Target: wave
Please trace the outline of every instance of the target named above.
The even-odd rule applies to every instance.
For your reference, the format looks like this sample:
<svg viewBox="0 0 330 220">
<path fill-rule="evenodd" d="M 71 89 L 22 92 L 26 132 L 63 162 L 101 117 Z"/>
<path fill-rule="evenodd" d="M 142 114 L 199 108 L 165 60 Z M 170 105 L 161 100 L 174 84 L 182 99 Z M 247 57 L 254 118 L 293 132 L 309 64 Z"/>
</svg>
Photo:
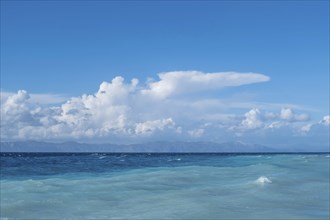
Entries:
<svg viewBox="0 0 330 220">
<path fill-rule="evenodd" d="M 273 182 L 268 178 L 265 176 L 260 176 L 255 182 L 258 184 L 262 185 L 267 184 L 269 184 Z"/>
<path fill-rule="evenodd" d="M 183 159 L 181 158 L 174 158 L 176 159 L 170 158 L 172 159 L 168 159 L 167 162 L 177 161 L 181 161 Z"/>
</svg>

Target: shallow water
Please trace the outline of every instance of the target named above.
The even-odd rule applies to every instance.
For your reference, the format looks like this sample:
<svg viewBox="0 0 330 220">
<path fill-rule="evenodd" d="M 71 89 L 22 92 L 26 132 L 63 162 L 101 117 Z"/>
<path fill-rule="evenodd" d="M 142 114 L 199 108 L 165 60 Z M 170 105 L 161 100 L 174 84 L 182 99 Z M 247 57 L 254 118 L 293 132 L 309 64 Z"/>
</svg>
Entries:
<svg viewBox="0 0 330 220">
<path fill-rule="evenodd" d="M 84 218 L 123 219 L 278 219 L 329 219 L 329 165 L 330 159 L 327 154 L 162 154 L 14 154 L 2 153 L 1 158 L 1 218 L 21 218 L 38 219 L 53 218 L 80 219 Z"/>
</svg>

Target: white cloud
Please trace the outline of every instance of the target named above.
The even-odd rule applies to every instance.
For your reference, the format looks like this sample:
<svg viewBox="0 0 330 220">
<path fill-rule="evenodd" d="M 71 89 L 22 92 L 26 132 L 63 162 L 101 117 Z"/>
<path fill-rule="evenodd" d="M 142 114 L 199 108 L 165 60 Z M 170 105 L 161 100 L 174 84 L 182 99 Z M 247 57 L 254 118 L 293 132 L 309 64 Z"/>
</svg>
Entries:
<svg viewBox="0 0 330 220">
<path fill-rule="evenodd" d="M 53 94 L 37 94 L 31 93 L 33 94 L 29 94 L 29 102 L 34 103 L 43 104 L 41 105 L 57 104 L 62 103 L 68 100 L 68 97 L 64 96 L 65 95 Z M 15 93 L 1 91 L 0 93 L 0 97 L 1 103 L 5 102 L 8 98 L 9 97 L 15 95 Z"/>
<path fill-rule="evenodd" d="M 282 108 L 281 110 L 280 117 L 281 119 L 289 121 L 305 121 L 309 120 L 309 115 L 307 114 L 297 114 L 290 108 Z"/>
<path fill-rule="evenodd" d="M 294 115 L 291 109 L 287 108 L 282 108 L 280 115 L 280 118 L 283 119 L 290 121 L 294 119 Z"/>
<path fill-rule="evenodd" d="M 251 108 L 253 101 L 249 104 L 244 100 L 217 99 L 212 93 L 217 89 L 221 89 L 228 86 L 236 86 L 270 80 L 266 75 L 250 73 L 246 74 L 236 73 L 205 73 L 194 71 L 186 72 L 172 72 L 160 74 L 159 81 L 148 82 L 147 85 L 141 85 L 136 78 L 127 83 L 122 76 L 115 77 L 111 82 L 102 82 L 96 93 L 68 99 L 63 103 L 50 105 L 50 101 L 39 102 L 43 96 L 46 100 L 48 95 L 39 94 L 39 98 L 34 98 L 22 89 L 16 93 L 2 95 L 1 110 L 1 138 L 10 139 L 29 139 L 52 140 L 75 139 L 84 140 L 89 139 L 94 140 L 101 139 L 108 142 L 125 140 L 132 142 L 146 138 L 153 140 L 164 138 L 185 140 L 189 139 L 210 141 L 215 140 L 225 141 L 231 138 L 235 138 L 235 134 L 245 137 L 253 134 L 257 135 L 263 132 L 272 132 L 285 129 L 300 130 L 307 134 L 315 127 L 305 123 L 310 117 L 304 113 L 295 113 L 292 107 L 279 109 L 274 103 L 275 110 L 267 106 L 266 110 L 261 108 Z M 319 125 L 329 124 L 329 116 L 325 116 Z M 201 96 L 195 96 L 196 92 L 205 93 Z M 243 108 L 247 113 L 239 113 Z"/>
<path fill-rule="evenodd" d="M 249 112 L 245 113 L 245 118 L 241 123 L 240 128 L 245 129 L 254 129 L 259 128 L 263 126 L 263 122 L 261 118 L 261 113 L 259 109 L 255 108 L 253 110 L 252 108 Z"/>
<path fill-rule="evenodd" d="M 308 121 L 310 119 L 309 115 L 304 113 L 300 114 L 295 113 L 291 108 L 281 108 L 280 113 L 274 112 L 269 112 L 271 111 L 263 112 L 257 108 L 253 108 L 244 114 L 245 117 L 242 119 L 240 124 L 232 126 L 231 129 L 235 131 L 242 135 L 240 132 L 245 131 L 261 130 L 265 131 L 268 129 L 272 130 L 276 130 L 280 129 L 284 127 L 291 127 L 293 131 L 298 129 L 300 131 L 305 131 L 309 128 L 306 123 L 304 128 L 301 127 L 301 123 Z"/>
<path fill-rule="evenodd" d="M 19 90 L 16 94 L 8 97 L 5 102 L 2 108 L 1 107 L 2 113 L 2 114 L 7 116 L 10 117 L 10 116 L 15 117 L 19 117 L 25 115 L 29 110 L 29 108 L 27 104 L 27 101 L 30 97 L 25 90 Z M 15 120 L 13 117 L 12 120 Z"/>
<path fill-rule="evenodd" d="M 139 135 L 140 134 L 151 134 L 156 130 L 163 130 L 167 127 L 172 127 L 175 125 L 174 121 L 170 118 L 166 118 L 168 119 L 156 120 L 152 121 L 148 121 L 141 123 L 137 123 L 135 129 L 135 133 Z"/>
<path fill-rule="evenodd" d="M 162 131 L 170 127 L 175 125 L 173 118 L 161 118 L 147 114 L 151 109 L 146 106 L 141 107 L 139 102 L 146 103 L 146 101 L 137 90 L 138 80 L 134 79 L 129 83 L 124 83 L 124 78 L 119 76 L 114 78 L 110 83 L 106 82 L 101 83 L 98 91 L 93 95 L 83 95 L 80 97 L 72 97 L 60 106 L 54 107 L 50 107 L 32 102 L 29 94 L 25 91 L 21 90 L 16 94 L 8 96 L 1 105 L 1 137 L 12 139 L 40 139 L 83 138 L 108 137 L 118 136 L 124 139 L 140 135 L 151 134 L 158 130 Z"/>
<path fill-rule="evenodd" d="M 198 128 L 200 129 L 189 130 L 188 133 L 191 137 L 196 138 L 197 138 L 201 137 L 204 133 L 204 129 Z"/>
<path fill-rule="evenodd" d="M 29 102 L 30 97 L 28 93 L 24 90 L 20 90 L 15 94 L 8 97 L 1 105 L 1 137 L 7 136 L 16 138 L 21 129 L 27 127 L 32 126 L 32 128 L 40 126 L 40 120 L 43 116 L 43 113 L 40 107 L 33 105 Z"/>
<path fill-rule="evenodd" d="M 330 125 L 330 116 L 328 115 L 326 116 L 324 116 L 322 120 L 321 119 L 320 124 L 329 125 Z"/>
<path fill-rule="evenodd" d="M 160 81 L 150 82 L 148 88 L 141 91 L 143 94 L 147 94 L 157 98 L 163 99 L 171 96 L 208 90 L 218 89 L 226 87 L 234 86 L 238 86 L 255 83 L 269 81 L 270 79 L 269 77 L 262 74 L 254 73 L 243 73 L 229 72 L 209 73 L 205 73 L 197 71 L 176 71 L 172 72 L 160 73 L 159 75 Z"/>
<path fill-rule="evenodd" d="M 300 132 L 301 135 L 306 136 L 312 136 L 316 138 L 315 142 L 319 141 L 320 137 L 326 137 L 327 141 L 327 145 L 329 145 L 330 137 L 329 138 L 330 132 L 330 118 L 329 116 L 325 116 L 318 122 L 310 123 L 306 124 L 302 124 L 300 127 L 300 130 L 297 131 Z"/>
<path fill-rule="evenodd" d="M 273 129 L 278 129 L 284 126 L 286 126 L 289 124 L 286 122 L 278 121 L 275 121 L 271 122 L 268 126 L 267 124 L 266 128 Z"/>
<path fill-rule="evenodd" d="M 305 124 L 307 125 L 303 125 L 301 128 L 301 132 L 304 134 L 309 132 L 313 125 L 314 124 Z"/>
</svg>

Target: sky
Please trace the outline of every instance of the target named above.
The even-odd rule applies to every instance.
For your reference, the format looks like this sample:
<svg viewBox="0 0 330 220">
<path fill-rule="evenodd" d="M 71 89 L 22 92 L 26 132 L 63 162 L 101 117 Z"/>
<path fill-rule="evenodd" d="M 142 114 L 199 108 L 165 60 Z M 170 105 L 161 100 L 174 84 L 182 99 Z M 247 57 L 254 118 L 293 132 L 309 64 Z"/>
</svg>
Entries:
<svg viewBox="0 0 330 220">
<path fill-rule="evenodd" d="M 212 141 L 216 142 L 241 141 L 276 146 L 305 143 L 329 146 L 329 1 L 307 1 L 1 1 L 1 140 L 29 140 L 128 143 L 165 140 L 176 141 Z"/>
</svg>

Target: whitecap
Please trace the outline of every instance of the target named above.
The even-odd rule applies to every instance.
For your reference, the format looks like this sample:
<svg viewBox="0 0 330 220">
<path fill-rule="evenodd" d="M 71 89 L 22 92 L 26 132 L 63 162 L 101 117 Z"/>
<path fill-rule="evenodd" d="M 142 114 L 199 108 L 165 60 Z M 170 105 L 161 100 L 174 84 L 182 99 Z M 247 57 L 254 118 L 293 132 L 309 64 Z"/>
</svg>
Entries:
<svg viewBox="0 0 330 220">
<path fill-rule="evenodd" d="M 326 155 L 325 157 L 330 158 L 330 155 Z"/>
<path fill-rule="evenodd" d="M 258 184 L 262 185 L 270 183 L 272 183 L 272 181 L 268 178 L 265 176 L 260 176 L 255 182 Z"/>
<path fill-rule="evenodd" d="M 107 158 L 106 157 L 106 156 L 100 156 L 99 159 Z"/>
</svg>

